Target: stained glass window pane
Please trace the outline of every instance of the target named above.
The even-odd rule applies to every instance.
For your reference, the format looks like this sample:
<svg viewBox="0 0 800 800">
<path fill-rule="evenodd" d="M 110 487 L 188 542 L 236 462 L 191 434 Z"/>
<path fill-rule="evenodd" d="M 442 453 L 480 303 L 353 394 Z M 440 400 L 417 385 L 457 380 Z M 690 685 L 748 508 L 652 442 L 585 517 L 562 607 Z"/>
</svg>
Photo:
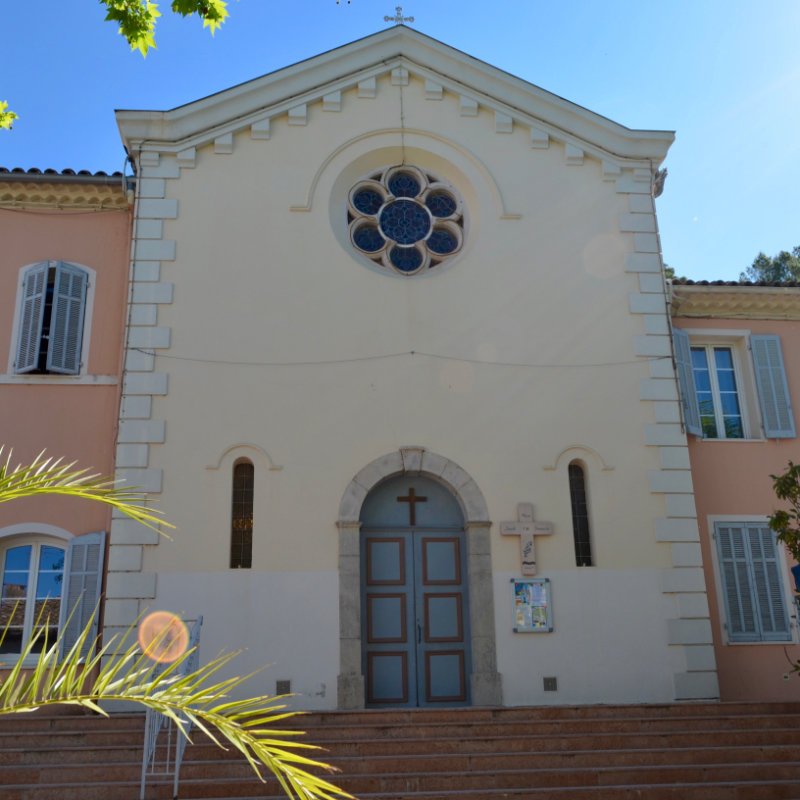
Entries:
<svg viewBox="0 0 800 800">
<path fill-rule="evenodd" d="M 232 507 L 231 518 L 231 543 L 230 564 L 231 568 L 251 568 L 252 555 L 253 511 L 254 479 L 254 465 L 249 462 L 243 462 L 235 465 L 233 475 Z"/>
<path fill-rule="evenodd" d="M 353 196 L 353 205 L 361 212 L 365 214 L 372 215 L 376 214 L 383 203 L 383 198 L 380 193 L 372 189 L 361 189 Z"/>
<path fill-rule="evenodd" d="M 428 196 L 425 202 L 427 206 L 433 215 L 438 218 L 450 217 L 456 210 L 457 206 L 455 199 L 445 192 L 435 192 Z"/>
<path fill-rule="evenodd" d="M 387 185 L 389 189 L 395 197 L 416 197 L 421 192 L 421 187 L 418 181 L 412 174 L 404 172 L 398 172 L 391 177 Z"/>
<path fill-rule="evenodd" d="M 427 241 L 428 248 L 433 252 L 438 254 L 445 255 L 454 252 L 458 246 L 458 241 L 455 235 L 445 229 L 435 229 L 431 234 Z"/>
<path fill-rule="evenodd" d="M 405 272 L 413 272 L 421 266 L 422 262 L 422 255 L 416 248 L 408 248 L 394 247 L 390 253 L 390 259 L 392 264 L 399 270 Z"/>
<path fill-rule="evenodd" d="M 573 524 L 573 529 L 576 566 L 592 566 L 590 534 L 584 470 L 578 463 L 571 463 L 568 468 L 569 485 Z"/>
<path fill-rule="evenodd" d="M 411 244 L 421 240 L 428 234 L 431 225 L 429 215 L 422 207 L 412 200 L 398 200 L 387 205 L 380 214 L 380 227 L 385 235 L 399 244 Z"/>
<path fill-rule="evenodd" d="M 362 250 L 366 252 L 377 252 L 383 248 L 385 241 L 377 228 L 369 225 L 364 225 L 356 231 L 353 238 L 356 245 Z"/>
</svg>

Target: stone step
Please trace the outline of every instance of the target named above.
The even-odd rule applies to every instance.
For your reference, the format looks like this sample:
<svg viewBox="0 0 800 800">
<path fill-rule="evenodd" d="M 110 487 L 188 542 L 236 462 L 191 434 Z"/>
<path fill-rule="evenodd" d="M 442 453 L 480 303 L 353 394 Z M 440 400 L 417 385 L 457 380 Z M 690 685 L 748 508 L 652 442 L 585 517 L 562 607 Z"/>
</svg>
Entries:
<svg viewBox="0 0 800 800">
<path fill-rule="evenodd" d="M 664 733 L 586 733 L 551 736 L 543 735 L 480 737 L 458 737 L 428 738 L 400 737 L 381 739 L 347 739 L 324 741 L 315 729 L 307 736 L 298 738 L 299 742 L 320 743 L 325 744 L 315 755 L 322 760 L 344 757 L 383 757 L 399 755 L 443 755 L 507 753 L 536 753 L 569 751 L 576 752 L 595 749 L 626 750 L 701 748 L 709 745 L 709 733 L 695 730 Z M 0 747 L 0 765 L 62 763 L 91 763 L 104 760 L 120 761 L 141 759 L 143 733 L 139 731 L 132 735 L 124 734 L 117 743 L 115 733 L 94 732 L 83 736 L 76 732 L 52 734 L 24 734 L 9 740 Z M 769 728 L 761 731 L 746 729 L 713 732 L 713 748 L 775 747 L 781 745 L 800 747 L 800 729 Z M 193 737 L 195 744 L 187 746 L 186 758 L 196 760 L 207 758 L 214 759 L 225 753 L 212 743 L 201 741 L 202 735 L 195 731 Z M 228 751 L 232 758 L 239 757 L 234 751 Z"/>
<path fill-rule="evenodd" d="M 800 704 L 701 704 L 656 706 L 597 706 L 577 708 L 414 710 L 313 713 L 292 721 L 287 728 L 309 732 L 297 740 L 325 746 L 325 751 L 308 753 L 341 769 L 331 780 L 364 800 L 495 800 L 536 797 L 570 800 L 686 800 L 780 800 L 800 797 Z M 53 717 L 26 715 L 22 731 L 12 727 L 13 717 L 0 718 L 0 800 L 134 800 L 138 799 L 143 731 L 143 715 Z M 187 748 L 180 783 L 180 800 L 215 800 L 219 798 L 283 798 L 274 777 L 260 784 L 249 766 L 232 752 L 225 752 L 196 736 L 198 743 Z M 167 800 L 172 797 L 172 776 L 148 776 L 146 800 Z"/>
<path fill-rule="evenodd" d="M 770 746 L 757 745 L 734 747 L 715 746 L 648 749 L 602 749 L 551 751 L 483 752 L 452 754 L 431 753 L 417 754 L 402 752 L 365 758 L 361 755 L 346 757 L 334 753 L 318 754 L 319 758 L 345 775 L 354 775 L 363 773 L 458 772 L 489 770 L 537 769 L 565 769 L 583 767 L 662 766 L 792 762 L 800 752 L 797 745 L 782 744 Z M 115 769 L 120 778 L 124 768 L 139 770 L 142 752 L 140 748 L 83 748 L 64 751 L 16 751 L 12 754 L 0 753 L 0 785 L 70 781 L 73 775 L 85 780 L 102 779 L 102 770 Z M 227 769 L 226 764 L 237 766 L 243 763 L 238 753 L 207 745 L 187 748 L 181 775 L 204 769 L 205 764 L 221 772 Z M 157 753 L 156 772 L 164 771 L 164 754 Z M 250 766 L 245 764 L 245 777 L 250 773 Z M 16 755 L 17 759 L 9 759 L 7 755 Z M 225 774 L 233 775 L 233 768 Z"/>
<path fill-rule="evenodd" d="M 363 800 L 363 796 L 376 795 L 382 796 L 455 792 L 482 792 L 494 794 L 531 789 L 584 788 L 631 786 L 650 786 L 684 784 L 752 784 L 759 782 L 794 783 L 796 792 L 800 774 L 800 762 L 781 764 L 747 764 L 681 767 L 579 768 L 552 770 L 503 770 L 407 774 L 381 774 L 354 776 L 341 776 L 335 779 L 336 784 Z M 262 794 L 269 796 L 278 795 L 278 783 L 270 777 L 263 785 L 246 773 L 246 764 L 236 774 L 220 777 L 212 771 L 202 775 L 193 770 L 181 776 L 181 797 L 208 798 L 224 795 L 231 798 Z M 103 782 L 91 782 L 88 775 L 82 783 L 63 782 L 38 785 L 36 797 L 45 800 L 75 796 L 75 790 L 82 790 L 86 799 L 89 790 L 95 798 L 99 788 L 108 800 L 114 800 L 122 795 L 110 787 L 129 788 L 137 783 L 135 778 L 116 775 L 112 769 Z M 31 790 L 31 785 L 6 784 L 3 790 L 3 800 L 25 799 L 24 789 Z M 160 798 L 164 787 L 171 789 L 164 780 L 150 783 L 146 797 Z"/>
<path fill-rule="evenodd" d="M 417 769 L 395 770 L 387 763 L 385 772 L 372 762 L 364 772 L 354 773 L 347 769 L 335 778 L 336 784 L 355 794 L 448 791 L 456 785 L 463 789 L 517 789 L 529 786 L 596 786 L 630 784 L 659 784 L 681 782 L 718 782 L 742 780 L 800 780 L 800 762 L 794 761 L 726 761 L 722 763 L 663 763 L 656 759 L 653 763 L 621 765 L 583 765 L 566 763 L 550 767 L 539 766 L 530 764 L 508 762 L 508 767 L 484 762 L 469 765 L 466 770 L 457 765 L 453 768 L 430 761 L 421 761 Z M 128 783 L 137 781 L 140 766 L 129 763 L 109 763 L 102 765 L 64 767 L 48 769 L 25 767 L 0 770 L 0 784 L 8 790 L 26 785 L 46 786 L 95 785 L 105 781 Z M 198 795 L 215 790 L 220 782 L 226 783 L 231 796 L 250 793 L 260 785 L 248 764 L 242 761 L 185 762 L 181 771 L 181 784 L 189 793 Z M 275 779 L 268 777 L 264 788 L 274 791 Z"/>
<path fill-rule="evenodd" d="M 582 787 L 529 787 L 496 791 L 455 789 L 451 791 L 360 794 L 357 800 L 618 800 L 798 800 L 798 789 L 796 781 L 766 781 L 707 783 L 689 783 L 683 782 L 658 786 L 644 784 L 638 785 Z M 93 788 L 88 794 L 86 787 L 47 787 L 33 794 L 26 789 L 19 791 L 15 788 L 3 789 L 3 800 L 122 800 L 139 800 L 139 786 L 137 782 L 126 784 L 106 783 Z M 172 781 L 152 786 L 148 785 L 146 800 L 172 800 Z M 181 785 L 179 800 L 231 800 L 223 785 L 218 795 L 194 794 Z M 268 794 L 260 786 L 258 791 L 251 794 L 236 795 L 237 800 L 286 800 L 285 794 Z"/>
</svg>

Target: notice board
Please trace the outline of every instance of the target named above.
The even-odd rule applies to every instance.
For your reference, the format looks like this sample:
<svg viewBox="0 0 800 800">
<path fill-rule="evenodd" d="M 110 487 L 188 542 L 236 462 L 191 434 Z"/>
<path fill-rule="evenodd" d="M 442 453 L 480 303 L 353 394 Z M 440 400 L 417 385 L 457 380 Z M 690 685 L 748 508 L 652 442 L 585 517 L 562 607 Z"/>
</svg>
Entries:
<svg viewBox="0 0 800 800">
<path fill-rule="evenodd" d="M 513 628 L 514 633 L 537 633 L 553 631 L 553 623 L 550 584 L 549 578 L 528 578 L 524 579 L 512 578 L 511 583 L 514 621 Z"/>
</svg>

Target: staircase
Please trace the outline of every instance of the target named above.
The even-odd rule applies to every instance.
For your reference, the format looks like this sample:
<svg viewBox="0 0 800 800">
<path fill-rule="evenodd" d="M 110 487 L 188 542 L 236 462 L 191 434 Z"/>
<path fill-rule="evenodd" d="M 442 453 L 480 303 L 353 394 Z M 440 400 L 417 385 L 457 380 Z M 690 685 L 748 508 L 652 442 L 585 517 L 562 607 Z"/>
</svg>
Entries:
<svg viewBox="0 0 800 800">
<path fill-rule="evenodd" d="M 308 732 L 307 740 L 327 748 L 319 757 L 342 770 L 332 781 L 363 800 L 521 800 L 529 798 L 568 800 L 775 800 L 800 797 L 800 703 L 705 703 L 687 704 L 436 710 L 397 710 L 314 713 L 297 718 L 292 725 Z M 143 730 L 143 715 L 87 716 L 41 716 L 31 714 L 0 717 L 0 799 L 5 800 L 138 800 Z M 250 800 L 281 797 L 276 781 L 258 782 L 246 762 L 198 738 L 186 751 L 179 788 L 182 800 L 229 798 Z M 168 800 L 172 794 L 171 777 L 148 777 L 147 800 Z"/>
</svg>

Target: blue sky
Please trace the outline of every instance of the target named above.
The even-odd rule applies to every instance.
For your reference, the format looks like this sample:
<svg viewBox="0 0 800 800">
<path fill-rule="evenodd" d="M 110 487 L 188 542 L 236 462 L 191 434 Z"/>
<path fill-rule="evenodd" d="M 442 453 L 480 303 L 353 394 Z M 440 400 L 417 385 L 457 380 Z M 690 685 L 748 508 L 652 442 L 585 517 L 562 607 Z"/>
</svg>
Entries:
<svg viewBox="0 0 800 800">
<path fill-rule="evenodd" d="M 695 279 L 735 279 L 761 250 L 771 255 L 800 244 L 798 191 L 800 186 L 800 4 L 795 0 L 763 0 L 759 3 L 723 0 L 491 0 L 408 0 L 403 13 L 415 16 L 414 28 L 628 127 L 675 130 L 678 136 L 666 160 L 669 176 L 658 209 L 664 259 L 680 274 Z M 11 132 L 0 132 L 0 166 L 120 171 L 125 158 L 113 115 L 114 108 L 169 109 L 384 29 L 383 15 L 394 13 L 394 3 L 375 0 L 291 0 L 230 0 L 230 19 L 213 39 L 197 20 L 175 19 L 164 0 L 157 35 L 158 49 L 144 58 L 130 51 L 95 0 L 0 0 L 3 6 L 3 56 L 0 68 L 0 98 L 21 116 Z"/>
</svg>

